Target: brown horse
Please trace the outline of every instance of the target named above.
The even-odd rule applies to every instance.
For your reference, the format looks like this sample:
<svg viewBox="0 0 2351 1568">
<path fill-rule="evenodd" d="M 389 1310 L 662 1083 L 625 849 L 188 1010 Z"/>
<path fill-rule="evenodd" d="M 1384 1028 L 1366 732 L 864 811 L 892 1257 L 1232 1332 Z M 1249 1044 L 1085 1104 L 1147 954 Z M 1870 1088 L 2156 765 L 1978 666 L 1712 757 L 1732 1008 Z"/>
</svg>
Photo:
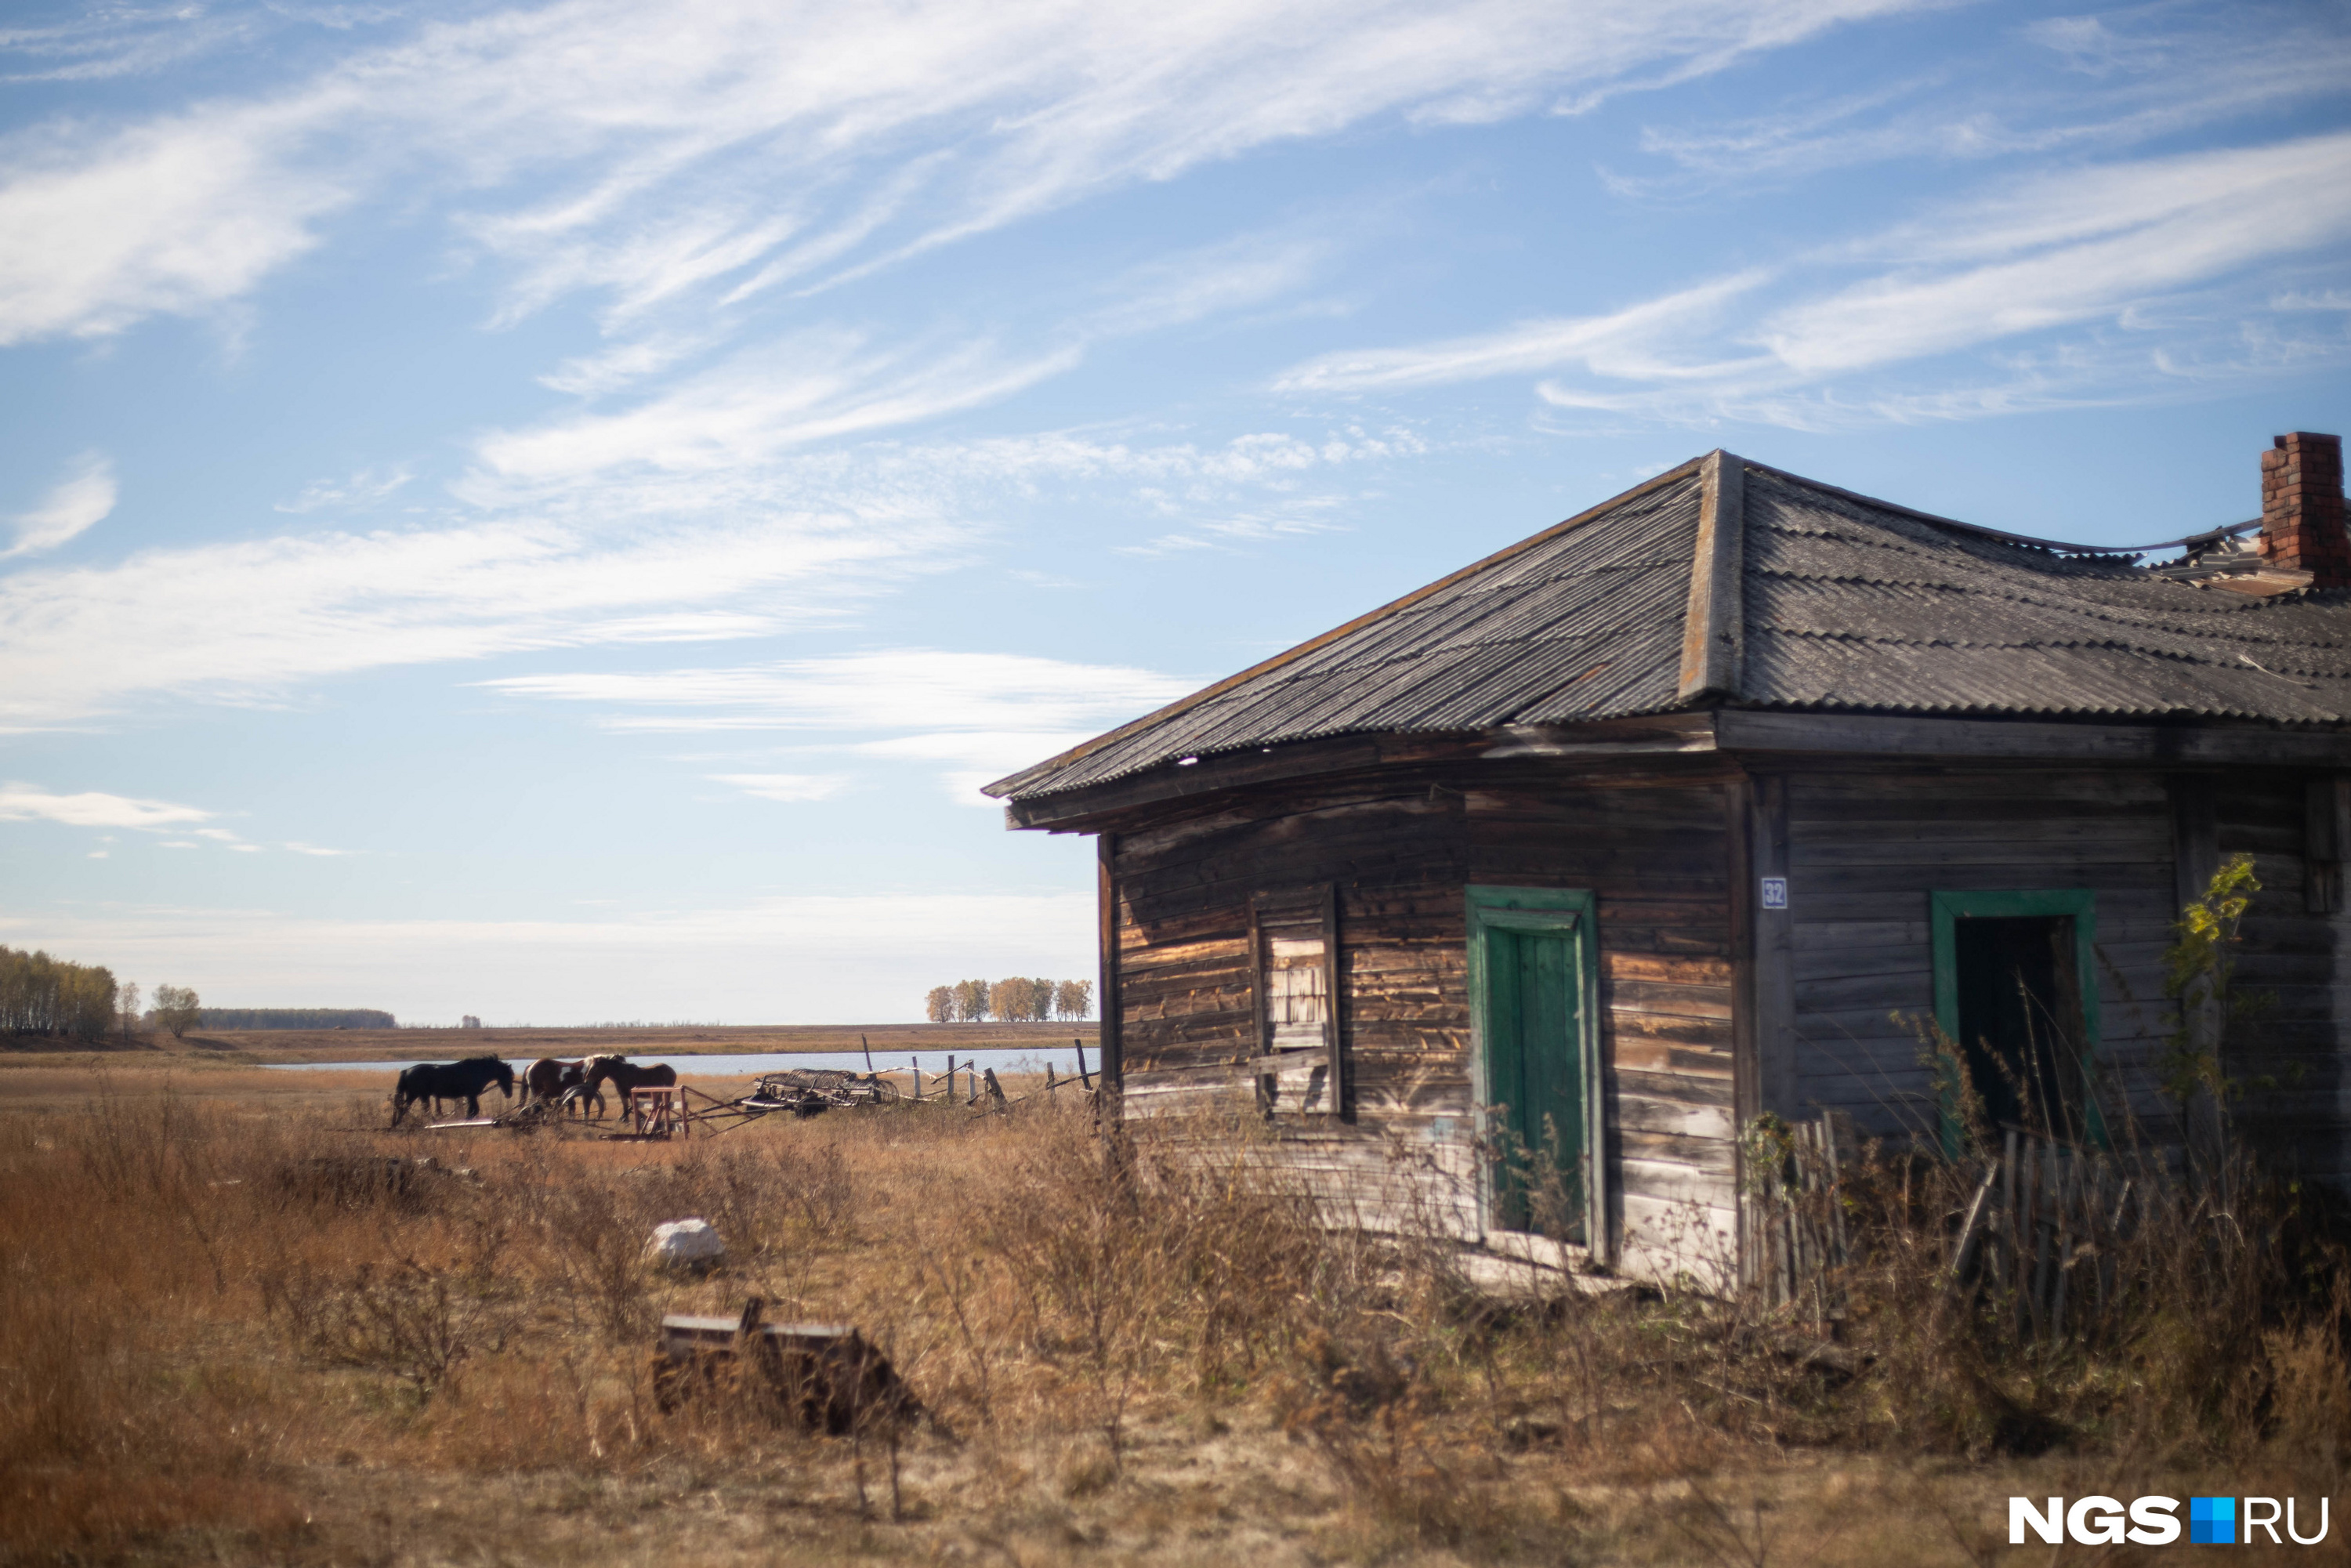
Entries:
<svg viewBox="0 0 2351 1568">
<path fill-rule="evenodd" d="M 585 1061 L 566 1062 L 551 1059 L 539 1059 L 532 1063 L 524 1075 L 525 1103 L 551 1102 L 569 1105 L 577 1113 L 586 1114 L 580 1096 L 569 1096 L 565 1092 L 582 1088 L 586 1064 Z M 592 1096 L 595 1115 L 601 1119 L 604 1108 L 601 1092 Z"/>
<path fill-rule="evenodd" d="M 612 1054 L 586 1058 L 586 1076 L 580 1092 L 595 1096 L 602 1083 L 611 1082 L 620 1092 L 622 1113 L 627 1115 L 630 1092 L 639 1088 L 673 1087 L 676 1084 L 676 1071 L 667 1064 L 642 1065 L 629 1062 L 623 1055 Z"/>
</svg>

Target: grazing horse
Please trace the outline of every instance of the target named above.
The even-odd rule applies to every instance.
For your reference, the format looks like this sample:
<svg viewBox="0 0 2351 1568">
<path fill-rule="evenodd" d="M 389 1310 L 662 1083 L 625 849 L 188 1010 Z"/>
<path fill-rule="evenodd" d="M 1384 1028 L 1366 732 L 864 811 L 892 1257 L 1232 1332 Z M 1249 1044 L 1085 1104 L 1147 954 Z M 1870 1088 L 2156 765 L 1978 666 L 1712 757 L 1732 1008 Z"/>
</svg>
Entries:
<svg viewBox="0 0 2351 1568">
<path fill-rule="evenodd" d="M 568 1062 L 541 1058 L 531 1064 L 522 1076 L 525 1103 L 553 1103 L 581 1112 L 582 1096 L 569 1092 L 582 1088 L 586 1065 L 584 1061 Z M 603 1110 L 602 1098 L 600 1092 L 592 1100 L 597 1116 L 601 1117 Z"/>
<path fill-rule="evenodd" d="M 579 1092 L 582 1095 L 597 1097 L 599 1115 L 601 1110 L 600 1087 L 608 1081 L 620 1092 L 622 1114 L 626 1115 L 630 1093 L 638 1088 L 674 1087 L 677 1082 L 674 1069 L 667 1064 L 642 1065 L 629 1062 L 623 1055 L 596 1055 L 586 1059 L 586 1077 Z"/>
<path fill-rule="evenodd" d="M 495 1082 L 503 1094 L 511 1097 L 517 1077 L 508 1064 L 496 1057 L 484 1056 L 452 1063 L 418 1064 L 402 1071 L 396 1081 L 392 1125 L 399 1125 L 410 1105 L 420 1100 L 465 1099 L 468 1118 L 479 1116 L 478 1097 Z"/>
</svg>

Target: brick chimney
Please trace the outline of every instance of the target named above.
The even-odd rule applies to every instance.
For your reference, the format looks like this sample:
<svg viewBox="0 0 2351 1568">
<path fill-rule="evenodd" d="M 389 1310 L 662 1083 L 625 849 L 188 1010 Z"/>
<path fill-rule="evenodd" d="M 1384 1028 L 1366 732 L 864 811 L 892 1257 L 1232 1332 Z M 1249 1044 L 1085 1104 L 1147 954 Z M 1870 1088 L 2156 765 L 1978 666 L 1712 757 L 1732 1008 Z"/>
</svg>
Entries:
<svg viewBox="0 0 2351 1568">
<path fill-rule="evenodd" d="M 2351 533 L 2346 533 L 2342 443 L 2339 435 L 2294 432 L 2274 438 L 2273 449 L 2262 454 L 2262 507 L 2260 554 L 2274 566 L 2313 573 L 2313 588 L 2351 587 Z"/>
</svg>

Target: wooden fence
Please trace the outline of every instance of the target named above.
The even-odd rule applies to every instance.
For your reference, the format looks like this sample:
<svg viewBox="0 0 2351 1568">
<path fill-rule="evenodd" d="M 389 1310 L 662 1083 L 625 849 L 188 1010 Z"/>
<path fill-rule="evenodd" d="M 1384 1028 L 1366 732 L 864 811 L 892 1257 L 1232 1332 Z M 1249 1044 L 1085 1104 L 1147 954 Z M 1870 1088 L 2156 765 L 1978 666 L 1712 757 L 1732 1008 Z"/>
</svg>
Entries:
<svg viewBox="0 0 2351 1568">
<path fill-rule="evenodd" d="M 2200 1249 L 2151 1243 L 2180 1241 L 2229 1220 L 2218 1193 L 2192 1191 L 2162 1152 L 2081 1149 L 2008 1131 L 2000 1152 L 1946 1162 L 1910 1155 L 1871 1156 L 1846 1117 L 1834 1113 L 1791 1127 L 1776 1150 L 1764 1146 L 1751 1210 L 1758 1244 L 1750 1277 L 1768 1302 L 1819 1322 L 1841 1315 L 1845 1271 L 1865 1260 L 1872 1228 L 1892 1222 L 1919 1227 L 1939 1249 L 1948 1300 L 1969 1310 L 1988 1302 L 2020 1340 L 2045 1340 L 2096 1333 L 2126 1302 L 2161 1290 L 2160 1259 L 2194 1260 Z"/>
</svg>

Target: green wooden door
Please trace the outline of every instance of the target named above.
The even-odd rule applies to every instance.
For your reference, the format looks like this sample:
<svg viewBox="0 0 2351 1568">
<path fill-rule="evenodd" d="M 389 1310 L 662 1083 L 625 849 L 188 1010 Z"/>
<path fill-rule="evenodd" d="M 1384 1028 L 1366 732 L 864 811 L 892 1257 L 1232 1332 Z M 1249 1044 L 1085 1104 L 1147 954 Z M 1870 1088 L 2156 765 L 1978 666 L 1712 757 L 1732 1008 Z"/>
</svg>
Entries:
<svg viewBox="0 0 2351 1568">
<path fill-rule="evenodd" d="M 1583 966 L 1574 918 L 1558 913 L 1490 909 L 1480 912 L 1481 1027 L 1487 1096 L 1505 1155 L 1496 1172 L 1497 1218 L 1505 1228 L 1535 1228 L 1579 1242 L 1586 1239 L 1589 1095 L 1586 1067 Z"/>
</svg>

